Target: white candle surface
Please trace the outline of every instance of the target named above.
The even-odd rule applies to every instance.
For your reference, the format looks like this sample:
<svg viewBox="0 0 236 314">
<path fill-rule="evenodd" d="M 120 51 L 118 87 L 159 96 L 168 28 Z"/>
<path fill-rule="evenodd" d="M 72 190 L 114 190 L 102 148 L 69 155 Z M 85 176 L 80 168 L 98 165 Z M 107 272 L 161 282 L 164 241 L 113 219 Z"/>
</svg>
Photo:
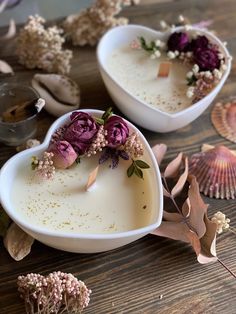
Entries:
<svg viewBox="0 0 236 314">
<path fill-rule="evenodd" d="M 144 170 L 144 180 L 134 176 L 130 178 L 127 177 L 126 171 L 130 164 L 130 161 L 120 160 L 118 167 L 110 170 L 108 161 L 99 167 L 99 172 L 97 177 L 96 186 L 90 191 L 86 191 L 86 184 L 90 173 L 97 165 L 99 156 L 94 157 L 81 159 L 81 163 L 65 170 L 57 170 L 53 179 L 47 180 L 38 180 L 29 165 L 22 166 L 15 179 L 11 196 L 16 210 L 23 216 L 24 220 L 33 225 L 39 226 L 51 231 L 77 233 L 108 233 L 121 232 L 143 227 L 151 223 L 155 205 L 155 200 L 153 178 L 154 175 L 151 169 Z M 145 161 L 149 161 L 146 157 Z"/>
<path fill-rule="evenodd" d="M 142 101 L 164 112 L 173 113 L 183 110 L 191 105 L 191 100 L 186 96 L 187 88 L 186 74 L 191 69 L 190 65 L 183 64 L 180 60 L 171 60 L 171 65 L 170 72 L 168 77 L 157 77 L 160 62 L 169 61 L 164 55 L 159 58 L 153 60 L 146 51 L 133 49 L 128 46 L 124 46 L 113 51 L 109 56 L 107 60 L 107 70 L 111 75 L 123 88 Z"/>
</svg>

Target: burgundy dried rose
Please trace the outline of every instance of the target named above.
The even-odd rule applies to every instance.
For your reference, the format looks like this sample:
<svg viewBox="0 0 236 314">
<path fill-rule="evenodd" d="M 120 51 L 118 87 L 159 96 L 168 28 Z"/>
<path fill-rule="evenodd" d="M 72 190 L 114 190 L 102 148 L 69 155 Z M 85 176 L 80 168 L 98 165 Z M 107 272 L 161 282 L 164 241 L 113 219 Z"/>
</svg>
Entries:
<svg viewBox="0 0 236 314">
<path fill-rule="evenodd" d="M 80 155 L 84 154 L 91 144 L 98 131 L 99 127 L 93 118 L 93 117 L 88 114 L 84 112 L 75 112 L 71 114 L 71 122 L 67 128 L 64 135 L 64 139 L 68 141 L 73 147 L 78 154 Z"/>
<path fill-rule="evenodd" d="M 113 116 L 109 118 L 105 125 L 105 129 L 107 132 L 107 139 L 108 143 L 107 146 L 112 148 L 116 148 L 120 146 L 121 145 L 125 144 L 126 140 L 129 135 L 129 129 L 125 121 L 120 117 L 116 116 Z"/>
<path fill-rule="evenodd" d="M 188 46 L 188 50 L 190 51 L 194 51 L 198 49 L 199 48 L 203 49 L 204 48 L 208 48 L 209 42 L 208 38 L 206 36 L 202 35 L 203 36 L 197 36 L 197 38 L 192 40 Z"/>
<path fill-rule="evenodd" d="M 66 141 L 58 141 L 50 146 L 48 151 L 53 153 L 54 154 L 53 158 L 52 156 L 53 164 L 56 168 L 62 169 L 65 169 L 71 166 L 75 161 L 78 156 L 71 145 Z"/>
<path fill-rule="evenodd" d="M 168 51 L 176 51 L 176 50 L 180 52 L 184 51 L 186 47 L 189 43 L 189 39 L 187 34 L 182 32 L 175 32 L 171 34 L 167 42 Z"/>
<path fill-rule="evenodd" d="M 195 63 L 199 66 L 200 70 L 205 71 L 213 71 L 214 69 L 218 69 L 220 66 L 220 60 L 218 56 L 218 51 L 214 49 L 208 48 L 199 48 L 194 51 L 194 59 Z"/>
</svg>

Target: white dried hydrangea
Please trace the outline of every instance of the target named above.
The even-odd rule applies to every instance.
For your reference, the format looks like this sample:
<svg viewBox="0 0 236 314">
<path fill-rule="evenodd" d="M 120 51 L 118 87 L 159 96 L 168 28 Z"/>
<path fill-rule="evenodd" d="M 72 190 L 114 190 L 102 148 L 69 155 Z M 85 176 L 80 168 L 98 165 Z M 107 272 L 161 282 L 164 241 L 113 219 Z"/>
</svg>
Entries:
<svg viewBox="0 0 236 314">
<path fill-rule="evenodd" d="M 230 219 L 226 218 L 225 214 L 221 213 L 223 212 L 217 211 L 219 212 L 215 213 L 211 220 L 213 222 L 217 224 L 217 233 L 220 234 L 224 231 L 227 231 L 230 227 L 229 225 Z"/>
<path fill-rule="evenodd" d="M 28 20 L 25 26 L 20 30 L 19 35 L 17 41 L 17 48 L 16 52 L 20 63 L 30 69 L 37 68 L 42 69 L 48 72 L 63 74 L 69 73 L 70 69 L 70 61 L 72 57 L 72 50 L 63 50 L 62 46 L 65 40 L 62 36 L 63 30 L 58 28 L 57 26 L 48 27 L 47 29 L 44 27 L 45 21 L 42 17 L 36 15 L 34 16 L 29 16 Z"/>
<path fill-rule="evenodd" d="M 138 4 L 139 0 L 97 0 L 92 6 L 82 11 L 77 14 L 68 16 L 65 20 L 63 24 L 64 29 L 68 38 L 72 40 L 73 45 L 83 46 L 87 44 L 92 46 L 96 44 L 103 34 L 109 29 L 119 25 L 124 25 L 128 23 L 128 19 L 122 17 L 116 18 L 115 16 L 121 12 L 123 6 L 128 6 L 134 4 Z"/>
</svg>

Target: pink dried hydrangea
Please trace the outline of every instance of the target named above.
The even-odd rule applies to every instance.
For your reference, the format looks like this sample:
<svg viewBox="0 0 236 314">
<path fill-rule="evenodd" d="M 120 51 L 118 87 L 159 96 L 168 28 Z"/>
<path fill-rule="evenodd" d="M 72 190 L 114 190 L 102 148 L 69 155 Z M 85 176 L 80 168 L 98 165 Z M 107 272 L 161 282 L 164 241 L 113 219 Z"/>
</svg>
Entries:
<svg viewBox="0 0 236 314">
<path fill-rule="evenodd" d="M 64 313 L 69 313 L 74 314 L 82 312 L 84 308 L 88 306 L 90 299 L 91 290 L 88 289 L 84 283 L 69 273 L 64 273 L 59 271 L 51 273 L 46 277 L 39 274 L 31 273 L 24 276 L 19 276 L 17 281 L 18 289 L 21 297 L 25 302 L 26 313 L 34 314 L 39 313 L 44 314 L 53 313 L 57 314 Z"/>
</svg>

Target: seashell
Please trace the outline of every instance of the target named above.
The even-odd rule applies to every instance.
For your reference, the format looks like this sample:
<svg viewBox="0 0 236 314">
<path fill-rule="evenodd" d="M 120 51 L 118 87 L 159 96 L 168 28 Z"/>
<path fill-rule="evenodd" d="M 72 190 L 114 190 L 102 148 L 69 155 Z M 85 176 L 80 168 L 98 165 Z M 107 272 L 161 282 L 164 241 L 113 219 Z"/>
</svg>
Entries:
<svg viewBox="0 0 236 314">
<path fill-rule="evenodd" d="M 35 74 L 32 81 L 32 85 L 38 92 L 43 99 L 45 99 L 46 103 L 44 108 L 51 114 L 58 117 L 68 112 L 78 109 L 80 104 L 80 91 L 78 85 L 72 80 L 68 77 L 63 75 L 53 74 Z"/>
<path fill-rule="evenodd" d="M 211 115 L 211 119 L 214 126 L 220 135 L 225 138 L 235 143 L 236 143 L 236 102 L 232 101 L 225 104 L 219 103 L 216 104 L 213 109 Z"/>
<path fill-rule="evenodd" d="M 2 60 L 0 60 L 0 73 L 7 74 L 14 74 L 14 72 L 11 66 L 6 62 Z"/>
<path fill-rule="evenodd" d="M 224 199 L 236 199 L 236 157 L 234 153 L 230 151 L 227 147 L 220 145 L 206 151 L 192 155 L 190 159 L 189 169 L 189 173 L 196 176 L 199 186 L 200 192 L 207 196 Z"/>
<path fill-rule="evenodd" d="M 11 257 L 17 261 L 21 260 L 30 253 L 32 244 L 33 244 L 34 240 L 31 236 L 26 233 L 17 225 L 13 222 L 8 229 L 6 234 L 4 238 L 4 245 Z"/>
</svg>

